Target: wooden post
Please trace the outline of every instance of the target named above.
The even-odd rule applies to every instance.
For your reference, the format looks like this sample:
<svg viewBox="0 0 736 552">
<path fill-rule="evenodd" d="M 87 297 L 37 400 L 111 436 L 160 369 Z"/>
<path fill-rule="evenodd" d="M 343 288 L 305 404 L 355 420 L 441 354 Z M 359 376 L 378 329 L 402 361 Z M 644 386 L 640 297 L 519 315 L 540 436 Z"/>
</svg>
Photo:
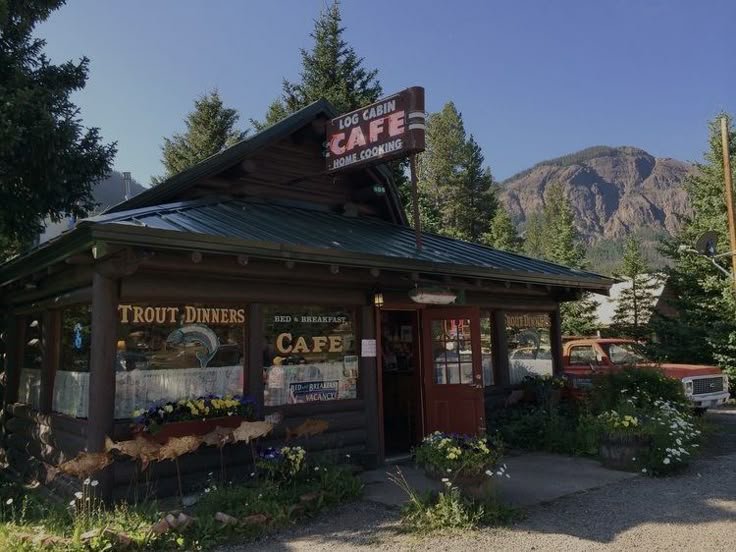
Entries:
<svg viewBox="0 0 736 552">
<path fill-rule="evenodd" d="M 510 386 L 510 370 L 508 356 L 508 348 L 506 334 L 506 330 L 505 311 L 495 309 L 492 313 L 492 344 L 495 351 L 495 360 L 494 364 L 497 364 L 498 368 L 495 372 L 494 376 L 498 378 L 496 385 L 503 388 Z"/>
<path fill-rule="evenodd" d="M 728 117 L 724 116 L 721 119 L 721 130 L 723 157 L 724 177 L 726 198 L 727 214 L 729 231 L 732 271 L 732 277 L 734 280 L 734 286 L 736 287 L 736 247 L 736 224 L 734 212 L 734 206 L 732 176 L 730 161 L 730 138 Z"/>
<path fill-rule="evenodd" d="M 5 371 L 6 377 L 4 397 L 4 406 L 6 411 L 8 405 L 17 402 L 20 372 L 22 365 L 22 354 L 24 341 L 25 327 L 25 316 L 6 315 L 6 334 L 5 338 L 6 346 Z"/>
<path fill-rule="evenodd" d="M 263 412 L 264 400 L 263 363 L 264 339 L 264 325 L 262 308 L 261 304 L 254 303 L 248 306 L 248 312 L 247 325 L 248 329 L 247 346 L 247 369 L 246 384 L 248 394 L 255 400 L 259 412 Z"/>
<path fill-rule="evenodd" d="M 43 352 L 42 361 L 40 400 L 39 411 L 43 414 L 48 414 L 52 411 L 53 395 L 53 389 L 56 372 L 58 368 L 60 349 L 61 317 L 60 311 L 56 310 L 47 310 L 43 312 L 42 335 L 42 348 Z"/>
<path fill-rule="evenodd" d="M 553 363 L 553 372 L 554 376 L 561 376 L 564 371 L 562 350 L 561 321 L 559 303 L 557 307 L 550 315 L 550 340 L 551 352 Z"/>
<path fill-rule="evenodd" d="M 116 371 L 116 353 L 119 289 L 119 281 L 115 278 L 95 272 L 93 276 L 91 330 L 91 341 L 87 436 L 87 452 L 102 452 L 105 448 L 105 437 L 113 434 L 114 422 Z M 112 495 L 113 480 L 112 467 L 108 467 L 97 477 L 101 485 L 101 495 L 108 500 Z"/>
<path fill-rule="evenodd" d="M 422 243 L 420 219 L 418 199 L 418 188 L 416 162 L 416 154 L 412 153 L 409 157 L 410 163 L 410 171 L 412 190 L 413 216 L 415 233 L 416 247 L 418 250 L 422 250 Z"/>
<path fill-rule="evenodd" d="M 359 364 L 359 379 L 361 383 L 362 397 L 365 403 L 366 423 L 366 449 L 368 454 L 366 458 L 367 467 L 373 468 L 377 466 L 381 457 L 381 434 L 379 410 L 378 378 L 377 367 L 377 358 L 360 357 Z M 376 339 L 375 310 L 373 306 L 365 306 L 360 308 L 360 328 L 361 334 L 357 344 L 360 344 L 360 339 Z M 362 351 L 358 350 L 359 356 Z"/>
</svg>

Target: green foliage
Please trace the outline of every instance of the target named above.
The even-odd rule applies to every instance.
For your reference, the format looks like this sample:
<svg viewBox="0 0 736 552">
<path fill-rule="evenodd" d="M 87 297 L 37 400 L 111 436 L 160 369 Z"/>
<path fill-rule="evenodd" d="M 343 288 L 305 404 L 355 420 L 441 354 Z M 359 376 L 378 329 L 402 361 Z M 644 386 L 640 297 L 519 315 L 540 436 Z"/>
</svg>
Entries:
<svg viewBox="0 0 736 552">
<path fill-rule="evenodd" d="M 311 50 L 301 49 L 302 67 L 299 82 L 283 81 L 281 98 L 273 102 L 269 108 L 264 122 L 251 121 L 256 128 L 260 129 L 273 124 L 288 115 L 320 99 L 326 99 L 341 113 L 348 112 L 376 101 L 383 92 L 377 77 L 377 70 L 367 70 L 363 65 L 364 59 L 358 56 L 354 49 L 343 38 L 344 30 L 339 2 L 335 1 L 322 9 L 311 34 L 314 43 Z"/>
<path fill-rule="evenodd" d="M 622 369 L 609 371 L 596 377 L 591 393 L 591 404 L 595 405 L 598 412 L 615 409 L 622 397 L 637 397 L 636 407 L 645 408 L 658 398 L 674 404 L 684 406 L 688 404 L 683 385 L 680 380 L 666 376 L 660 370 L 631 367 L 627 367 Z"/>
<path fill-rule="evenodd" d="M 476 529 L 480 526 L 495 526 L 509 524 L 521 518 L 520 512 L 512 508 L 501 506 L 493 500 L 475 501 L 468 498 L 448 478 L 443 481 L 444 489 L 438 493 L 428 493 L 421 495 L 410 486 L 402 472 L 398 470 L 396 475 L 390 474 L 389 478 L 407 494 L 408 500 L 401 510 L 401 526 L 405 531 L 421 534 L 429 534 L 441 532 L 450 532 Z"/>
<path fill-rule="evenodd" d="M 522 245 L 522 241 L 517 232 L 512 220 L 507 211 L 503 208 L 497 208 L 491 222 L 488 232 L 484 235 L 483 240 L 487 245 L 503 251 L 514 252 L 519 252 Z"/>
<path fill-rule="evenodd" d="M 633 237 L 626 241 L 622 262 L 616 276 L 628 280 L 632 285 L 620 293 L 614 313 L 612 328 L 617 335 L 626 336 L 638 339 L 646 338 L 649 333 L 648 326 L 655 304 L 654 292 L 659 284 L 659 278 L 651 273 L 651 269 L 644 258 L 641 249 L 641 242 Z"/>
<path fill-rule="evenodd" d="M 35 35 L 35 28 L 65 3 L 60 0 L 30 0 L 23 2 L 0 2 L 0 241 L 6 256 L 32 241 L 34 236 L 42 230 L 42 220 L 47 216 L 56 223 L 68 215 L 81 218 L 94 208 L 92 189 L 94 184 L 105 177 L 111 170 L 116 148 L 114 144 L 103 145 L 98 129 L 82 127 L 79 110 L 69 97 L 84 87 L 88 76 L 89 61 L 85 56 L 77 63 L 70 61 L 55 66 L 43 53 L 45 41 Z"/>
<path fill-rule="evenodd" d="M 164 144 L 162 148 L 163 156 L 162 161 L 166 170 L 166 175 L 162 178 L 154 178 L 152 183 L 157 184 L 170 177 L 181 172 L 207 158 L 244 139 L 247 132 L 237 130 L 235 126 L 239 118 L 237 110 L 225 107 L 217 90 L 215 90 L 196 99 L 194 111 L 188 114 L 185 120 L 186 130 L 183 134 L 174 134 L 172 138 L 164 138 Z"/>
<path fill-rule="evenodd" d="M 719 116 L 710 123 L 709 148 L 702 163 L 697 164 L 696 170 L 685 179 L 685 186 L 693 211 L 692 217 L 686 220 L 681 232 L 673 239 L 663 242 L 662 251 L 674 262 L 667 272 L 667 283 L 672 292 L 670 305 L 678 312 L 676 317 L 655 314 L 651 325 L 658 338 L 652 347 L 656 356 L 674 362 L 706 364 L 718 364 L 736 380 L 736 299 L 732 287 L 732 279 L 725 276 L 706 259 L 680 248 L 681 244 L 691 249 L 699 236 L 708 231 L 717 232 L 722 253 L 730 248 L 727 229 L 721 137 Z M 731 168 L 736 170 L 736 134 L 730 125 Z M 726 269 L 731 264 L 727 257 L 720 261 Z"/>
<path fill-rule="evenodd" d="M 484 157 L 480 147 L 471 135 L 467 139 L 462 116 L 452 102 L 448 102 L 440 112 L 430 114 L 427 123 L 426 139 L 427 143 L 426 150 L 419 158 L 418 171 L 420 198 L 420 215 L 423 229 L 455 238 L 479 243 L 489 231 L 492 219 L 498 207 L 498 203 L 490 170 L 484 166 Z"/>
<path fill-rule="evenodd" d="M 123 503 L 107 508 L 94 496 L 92 482 L 86 484 L 79 496 L 68 506 L 49 501 L 36 491 L 21 486 L 4 478 L 0 479 L 0 550 L 36 551 L 42 548 L 55 551 L 78 552 L 93 550 L 114 550 L 121 548 L 114 534 L 123 533 L 132 540 L 125 550 L 206 550 L 235 538 L 254 537 L 290 525 L 299 520 L 360 496 L 363 486 L 347 466 L 313 465 L 298 478 L 278 484 L 267 479 L 253 478 L 243 483 L 210 486 L 190 512 L 197 520 L 187 529 L 157 534 L 150 531 L 152 524 L 160 519 L 162 514 L 157 503 L 129 504 Z M 260 514 L 263 522 L 224 525 L 213 517 L 220 511 L 239 519 Z M 81 536 L 91 530 L 98 530 L 100 534 L 85 542 Z"/>
<path fill-rule="evenodd" d="M 484 437 L 478 437 L 454 434 L 447 434 L 437 431 L 424 438 L 420 445 L 412 451 L 417 464 L 432 472 L 443 476 L 447 474 L 462 475 L 475 475 L 482 474 L 489 470 L 494 470 L 502 458 L 503 450 L 501 443 Z"/>
<path fill-rule="evenodd" d="M 305 461 L 306 452 L 303 448 L 298 446 L 292 447 L 285 446 L 278 448 L 271 448 L 267 449 L 262 453 L 256 463 L 257 469 L 262 473 L 264 473 L 269 480 L 279 483 L 287 483 L 303 475 L 306 466 Z"/>
<path fill-rule="evenodd" d="M 646 263 L 651 267 L 651 271 L 657 272 L 662 270 L 670 264 L 669 260 L 660 250 L 661 242 L 669 237 L 667 233 L 646 228 L 642 228 L 630 233 L 626 238 L 617 239 L 613 238 L 599 239 L 586 247 L 586 266 L 594 267 L 595 271 L 600 274 L 613 275 L 620 269 L 621 260 L 624 254 L 626 243 L 631 237 L 640 241 L 642 255 Z"/>
<path fill-rule="evenodd" d="M 539 213 L 531 213 L 527 218 L 523 234 L 523 252 L 527 255 L 534 258 L 545 258 L 544 239 L 544 221 L 543 216 Z"/>
</svg>

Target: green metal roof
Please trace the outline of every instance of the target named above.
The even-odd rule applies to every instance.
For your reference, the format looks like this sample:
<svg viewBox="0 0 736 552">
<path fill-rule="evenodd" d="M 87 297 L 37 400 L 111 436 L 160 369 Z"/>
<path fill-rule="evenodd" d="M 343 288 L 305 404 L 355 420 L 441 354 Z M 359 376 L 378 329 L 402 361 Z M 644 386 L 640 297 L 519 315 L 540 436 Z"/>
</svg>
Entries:
<svg viewBox="0 0 736 552">
<path fill-rule="evenodd" d="M 264 257 L 335 263 L 343 265 L 413 270 L 436 273 L 554 284 L 605 290 L 614 282 L 604 276 L 429 233 L 422 233 L 424 249 L 416 250 L 413 228 L 369 217 L 356 217 L 341 215 L 328 211 L 269 202 L 240 200 L 215 201 L 197 200 L 103 215 L 83 221 L 80 226 L 92 225 L 93 236 L 115 242 L 135 244 L 143 242 L 164 247 L 246 253 Z"/>
</svg>

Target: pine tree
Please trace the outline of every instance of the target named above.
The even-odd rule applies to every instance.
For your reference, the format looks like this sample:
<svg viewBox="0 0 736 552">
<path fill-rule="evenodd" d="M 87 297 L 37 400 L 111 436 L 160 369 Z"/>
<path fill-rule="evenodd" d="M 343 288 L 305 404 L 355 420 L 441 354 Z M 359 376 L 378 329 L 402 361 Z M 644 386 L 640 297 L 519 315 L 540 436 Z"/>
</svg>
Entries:
<svg viewBox="0 0 736 552">
<path fill-rule="evenodd" d="M 364 61 L 345 40 L 339 1 L 336 0 L 326 8 L 322 9 L 311 34 L 314 44 L 311 50 L 301 49 L 302 67 L 299 82 L 291 82 L 285 79 L 282 86 L 282 97 L 270 105 L 264 122 L 250 121 L 258 129 L 271 125 L 288 115 L 320 99 L 326 99 L 342 114 L 374 102 L 383 94 L 382 88 L 377 78 L 377 70 L 368 70 L 363 65 Z"/>
<path fill-rule="evenodd" d="M 630 237 L 626 242 L 622 262 L 616 276 L 630 282 L 631 286 L 623 290 L 619 296 L 614 313 L 612 327 L 618 335 L 628 336 L 637 339 L 643 339 L 649 334 L 648 323 L 651 317 L 655 303 L 654 291 L 658 288 L 658 278 L 651 273 L 651 269 L 645 259 L 641 250 L 641 241 L 634 237 Z"/>
<path fill-rule="evenodd" d="M 235 126 L 239 118 L 237 110 L 225 107 L 217 90 L 215 90 L 196 99 L 194 111 L 188 114 L 185 120 L 186 132 L 182 134 L 174 134 L 172 138 L 164 138 L 164 144 L 162 148 L 163 156 L 162 161 L 166 170 L 166 177 L 154 177 L 153 183 L 157 184 L 236 143 L 244 139 L 246 132 L 237 130 Z"/>
<path fill-rule="evenodd" d="M 80 118 L 80 111 L 70 98 L 72 93 L 84 87 L 88 76 L 89 60 L 85 57 L 77 63 L 70 61 L 55 66 L 43 53 L 45 41 L 35 36 L 35 28 L 65 3 L 60 0 L 29 0 L 22 2 L 0 1 L 0 245 L 3 249 L 0 256 L 9 256 L 21 246 L 29 245 L 42 229 L 42 220 L 47 216 L 56 223 L 66 216 L 83 217 L 95 207 L 92 193 L 93 185 L 110 173 L 116 150 L 115 144 L 103 145 L 98 128 L 83 128 Z"/>
<path fill-rule="evenodd" d="M 463 147 L 461 162 L 455 185 L 447 189 L 446 196 L 441 209 L 443 224 L 442 232 L 455 238 L 473 242 L 480 242 L 482 237 L 489 231 L 490 224 L 498 206 L 491 174 L 489 168 L 483 166 L 484 158 L 480 147 L 471 135 Z"/>
<path fill-rule="evenodd" d="M 527 255 L 534 258 L 545 258 L 544 243 L 544 231 L 543 216 L 537 213 L 531 213 L 527 218 L 524 228 L 523 252 Z"/>
<path fill-rule="evenodd" d="M 545 259 L 576 269 L 583 269 L 585 262 L 585 253 L 575 228 L 572 210 L 565 196 L 563 187 L 559 184 L 552 184 L 546 189 L 543 217 L 542 243 Z M 562 331 L 564 335 L 590 335 L 596 331 L 596 311 L 598 304 L 592 297 L 590 293 L 585 293 L 579 300 L 562 303 L 560 307 Z"/>
<path fill-rule="evenodd" d="M 688 251 L 703 232 L 712 231 L 718 233 L 720 252 L 728 252 L 730 248 L 727 228 L 720 116 L 710 122 L 709 148 L 705 154 L 704 162 L 698 164 L 684 182 L 693 211 L 693 216 L 686 220 L 677 237 L 663 242 L 662 250 L 674 263 L 666 270 L 667 284 L 673 293 L 669 303 L 677 312 L 677 316 L 671 317 L 655 314 L 651 324 L 658 341 L 652 344 L 653 352 L 659 357 L 673 362 L 710 363 L 717 364 L 731 373 L 731 381 L 736 381 L 736 300 L 732 286 L 732 279 L 725 276 L 706 259 Z M 730 135 L 731 167 L 736 170 L 736 134 L 729 123 Z M 728 270 L 731 261 L 726 257 L 721 261 Z"/>
<path fill-rule="evenodd" d="M 483 241 L 488 245 L 497 249 L 510 252 L 519 252 L 522 245 L 522 241 L 517 232 L 512 220 L 505 208 L 499 207 L 496 211 L 491 222 L 489 231 L 485 235 Z"/>
</svg>

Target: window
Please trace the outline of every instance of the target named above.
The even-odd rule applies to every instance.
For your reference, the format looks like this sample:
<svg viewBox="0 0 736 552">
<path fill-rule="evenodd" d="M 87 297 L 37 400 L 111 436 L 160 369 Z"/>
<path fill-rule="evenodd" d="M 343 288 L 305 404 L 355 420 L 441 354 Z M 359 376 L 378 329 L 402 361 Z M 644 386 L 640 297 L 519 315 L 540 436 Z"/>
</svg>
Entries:
<svg viewBox="0 0 736 552">
<path fill-rule="evenodd" d="M 88 304 L 72 305 L 64 309 L 61 314 L 60 356 L 58 369 L 54 377 L 52 401 L 52 411 L 86 419 L 88 411 L 89 379 L 89 368 L 91 344 L 91 306 Z"/>
<path fill-rule="evenodd" d="M 481 312 L 480 327 L 481 332 L 480 337 L 481 348 L 482 370 L 484 386 L 492 386 L 496 384 L 492 357 L 492 316 L 491 312 Z"/>
<path fill-rule="evenodd" d="M 607 353 L 610 360 L 613 364 L 622 365 L 648 363 L 653 362 L 648 359 L 645 348 L 640 344 L 632 342 L 604 344 L 603 346 Z"/>
<path fill-rule="evenodd" d="M 473 384 L 472 346 L 472 335 L 470 319 L 443 319 L 431 321 L 431 327 L 434 375 L 435 384 Z"/>
<path fill-rule="evenodd" d="M 580 346 L 578 347 L 573 347 L 570 352 L 569 361 L 569 365 L 580 365 L 584 366 L 597 365 L 599 362 L 598 356 L 592 346 Z"/>
<path fill-rule="evenodd" d="M 42 314 L 38 313 L 28 316 L 25 330 L 23 354 L 22 358 L 23 362 L 20 372 L 18 395 L 18 401 L 29 405 L 36 410 L 40 409 L 41 376 L 43 361 L 42 318 Z"/>
<path fill-rule="evenodd" d="M 263 356 L 264 378 L 264 405 L 272 406 L 357 398 L 358 359 L 355 342 L 352 310 L 345 308 L 306 306 L 269 306 L 264 309 L 264 345 Z"/>
<path fill-rule="evenodd" d="M 506 330 L 510 376 L 510 384 L 520 383 L 528 374 L 553 375 L 553 365 L 550 341 L 550 317 L 548 313 L 531 313 L 509 312 L 506 316 Z"/>
<path fill-rule="evenodd" d="M 245 335 L 245 308 L 241 306 L 188 305 L 120 305 L 116 365 L 116 418 L 128 418 L 134 410 L 148 407 L 151 403 L 210 395 L 242 394 L 244 388 L 243 367 Z"/>
</svg>

